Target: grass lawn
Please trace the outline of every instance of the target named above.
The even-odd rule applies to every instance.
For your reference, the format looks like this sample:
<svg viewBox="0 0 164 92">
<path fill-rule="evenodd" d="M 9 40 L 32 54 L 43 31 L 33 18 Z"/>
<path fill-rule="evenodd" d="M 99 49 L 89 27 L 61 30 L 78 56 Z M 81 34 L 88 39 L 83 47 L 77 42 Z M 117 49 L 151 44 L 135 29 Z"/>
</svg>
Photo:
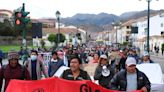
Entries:
<svg viewBox="0 0 164 92">
<path fill-rule="evenodd" d="M 0 50 L 2 50 L 4 52 L 9 52 L 11 50 L 19 51 L 21 46 L 22 45 L 0 45 Z M 38 47 L 34 46 L 28 46 L 28 48 L 34 48 L 34 49 Z M 45 47 L 48 49 L 51 47 L 49 46 Z"/>
<path fill-rule="evenodd" d="M 19 51 L 21 46 L 15 45 L 2 45 L 1 47 L 0 45 L 0 50 L 4 51 L 2 52 L 7 52 L 11 50 L 14 50 Z"/>
</svg>

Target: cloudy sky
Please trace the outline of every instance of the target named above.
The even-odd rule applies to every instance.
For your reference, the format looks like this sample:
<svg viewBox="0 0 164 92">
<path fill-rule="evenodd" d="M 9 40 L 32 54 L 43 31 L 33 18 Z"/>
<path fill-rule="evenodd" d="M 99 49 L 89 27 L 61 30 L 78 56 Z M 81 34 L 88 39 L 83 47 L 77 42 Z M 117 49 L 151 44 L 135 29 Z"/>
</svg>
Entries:
<svg viewBox="0 0 164 92">
<path fill-rule="evenodd" d="M 30 17 L 33 18 L 41 18 L 50 17 L 55 18 L 55 13 L 58 9 L 60 11 L 61 15 L 61 17 L 70 17 L 76 14 L 77 13 L 82 13 L 97 14 L 103 12 L 110 13 L 118 15 L 122 14 L 123 12 L 134 11 L 146 10 L 147 8 L 147 0 L 140 0 L 142 1 L 136 0 L 0 0 L 0 9 L 6 9 L 13 10 L 22 6 L 22 3 L 25 3 L 26 9 L 28 11 L 30 11 Z M 164 0 L 151 0 L 150 6 L 151 4 L 151 9 L 157 10 L 162 9 L 164 9 L 164 6 L 161 4 L 164 4 Z"/>
</svg>

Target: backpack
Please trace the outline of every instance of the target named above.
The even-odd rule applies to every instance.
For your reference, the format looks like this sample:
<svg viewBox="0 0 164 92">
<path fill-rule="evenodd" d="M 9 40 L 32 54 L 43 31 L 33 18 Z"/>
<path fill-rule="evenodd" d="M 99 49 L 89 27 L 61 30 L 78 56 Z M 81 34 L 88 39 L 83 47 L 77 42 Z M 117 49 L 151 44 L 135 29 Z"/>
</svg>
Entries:
<svg viewBox="0 0 164 92">
<path fill-rule="evenodd" d="M 21 65 L 21 73 L 22 71 L 21 79 L 24 80 L 25 78 L 25 66 Z M 2 68 L 3 76 L 4 78 L 4 73 L 6 69 L 7 65 L 2 65 L 1 70 Z"/>
</svg>

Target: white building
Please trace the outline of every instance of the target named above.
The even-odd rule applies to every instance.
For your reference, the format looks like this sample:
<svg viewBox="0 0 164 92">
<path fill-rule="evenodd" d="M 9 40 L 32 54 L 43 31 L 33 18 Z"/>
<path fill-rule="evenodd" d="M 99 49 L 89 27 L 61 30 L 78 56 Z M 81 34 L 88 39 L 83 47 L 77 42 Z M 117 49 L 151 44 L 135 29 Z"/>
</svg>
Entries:
<svg viewBox="0 0 164 92">
<path fill-rule="evenodd" d="M 157 47 L 158 45 L 160 49 L 161 48 L 161 44 L 164 43 L 164 38 L 162 38 L 161 33 L 162 32 L 164 32 L 164 13 L 160 13 L 160 14 L 151 15 L 150 18 L 149 34 L 150 37 L 149 38 L 150 50 L 153 51 L 153 48 L 156 44 Z M 137 43 L 135 43 L 135 46 L 137 46 L 141 48 L 141 50 L 144 50 L 145 45 L 146 46 L 147 41 L 146 37 L 147 39 L 147 17 L 143 17 L 138 19 L 137 19 L 135 23 L 132 23 L 132 25 L 134 25 L 138 27 L 138 34 L 132 37 L 136 39 L 137 39 Z"/>
<path fill-rule="evenodd" d="M 76 43 L 80 44 L 81 43 L 85 43 L 86 41 L 86 31 L 82 29 L 77 29 L 77 27 L 72 26 L 69 26 L 65 27 L 61 27 L 60 29 L 60 33 L 64 34 L 66 38 L 66 42 L 65 40 L 64 44 L 69 44 L 67 43 L 72 44 L 74 45 Z M 49 38 L 47 37 L 51 34 L 57 34 L 58 32 L 58 28 L 53 28 L 55 27 L 51 28 L 53 27 L 49 28 L 42 28 L 43 31 L 42 36 L 43 34 L 42 39 L 38 38 L 33 38 L 33 45 L 36 46 L 41 46 L 40 41 L 43 40 L 44 40 L 45 44 L 46 42 L 45 46 L 53 46 L 54 44 L 55 43 L 50 43 L 47 38 Z M 76 36 L 77 33 L 80 33 L 81 35 L 81 40 L 77 39 Z M 69 40 L 71 39 L 72 41 Z"/>
</svg>

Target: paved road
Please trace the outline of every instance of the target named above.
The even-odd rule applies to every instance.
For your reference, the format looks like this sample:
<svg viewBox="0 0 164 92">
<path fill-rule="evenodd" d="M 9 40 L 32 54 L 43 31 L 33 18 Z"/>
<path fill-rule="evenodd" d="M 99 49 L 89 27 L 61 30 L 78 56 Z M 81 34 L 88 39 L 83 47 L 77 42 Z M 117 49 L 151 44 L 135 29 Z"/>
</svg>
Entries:
<svg viewBox="0 0 164 92">
<path fill-rule="evenodd" d="M 156 56 L 157 55 L 151 55 L 151 58 L 154 62 L 159 63 L 162 69 L 163 75 L 164 73 L 164 56 L 160 55 Z"/>
</svg>

